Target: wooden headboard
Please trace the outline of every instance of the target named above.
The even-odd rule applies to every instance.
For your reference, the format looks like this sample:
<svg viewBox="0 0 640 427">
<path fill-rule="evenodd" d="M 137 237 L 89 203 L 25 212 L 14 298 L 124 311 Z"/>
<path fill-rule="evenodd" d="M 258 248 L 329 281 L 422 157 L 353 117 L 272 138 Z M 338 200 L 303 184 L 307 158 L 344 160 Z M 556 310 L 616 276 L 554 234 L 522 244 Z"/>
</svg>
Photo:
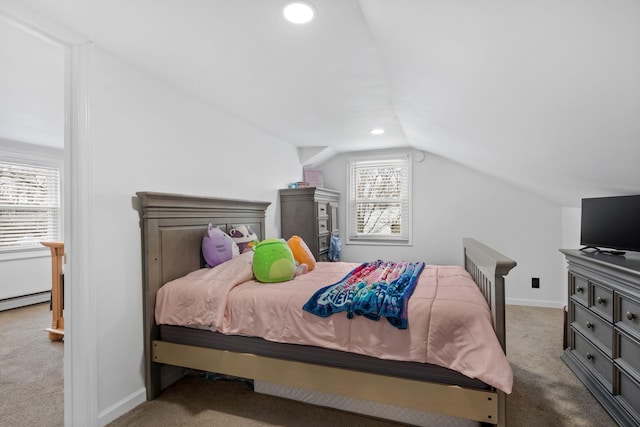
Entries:
<svg viewBox="0 0 640 427">
<path fill-rule="evenodd" d="M 144 321 L 146 380 L 147 394 L 160 392 L 160 368 L 151 363 L 151 342 L 158 337 L 159 333 L 154 316 L 156 293 L 163 284 L 203 267 L 204 261 L 201 252 L 201 241 L 210 223 L 226 232 L 239 225 L 249 224 L 260 240 L 265 238 L 265 214 L 270 202 L 188 196 L 175 194 L 148 192 L 136 192 L 140 202 L 143 272 L 143 311 Z"/>
</svg>

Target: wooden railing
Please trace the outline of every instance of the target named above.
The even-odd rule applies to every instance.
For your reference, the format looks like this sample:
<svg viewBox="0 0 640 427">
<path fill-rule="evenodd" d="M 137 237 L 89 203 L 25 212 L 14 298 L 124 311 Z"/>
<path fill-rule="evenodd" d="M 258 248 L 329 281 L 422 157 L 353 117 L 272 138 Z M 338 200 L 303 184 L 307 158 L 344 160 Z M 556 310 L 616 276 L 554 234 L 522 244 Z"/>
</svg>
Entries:
<svg viewBox="0 0 640 427">
<path fill-rule="evenodd" d="M 52 286 L 51 297 L 52 319 L 51 327 L 45 329 L 49 334 L 50 341 L 58 341 L 62 340 L 64 336 L 63 297 L 63 274 L 62 267 L 64 252 L 64 244 L 61 242 L 41 242 L 42 245 L 50 248 L 52 260 Z"/>
</svg>

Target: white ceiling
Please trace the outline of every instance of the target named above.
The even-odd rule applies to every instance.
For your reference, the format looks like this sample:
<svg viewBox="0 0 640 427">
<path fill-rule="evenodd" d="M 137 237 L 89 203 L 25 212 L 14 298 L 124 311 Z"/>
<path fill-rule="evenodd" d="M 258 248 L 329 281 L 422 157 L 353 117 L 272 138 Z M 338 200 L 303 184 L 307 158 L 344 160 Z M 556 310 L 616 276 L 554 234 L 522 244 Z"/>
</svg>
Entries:
<svg viewBox="0 0 640 427">
<path fill-rule="evenodd" d="M 61 46 L 53 44 L 2 19 L 0 14 L 0 138 L 15 141 L 60 148 L 64 146 L 64 50 Z"/>
<path fill-rule="evenodd" d="M 640 14 L 640 0 L 311 0 L 318 12 L 315 20 L 306 25 L 288 24 L 281 16 L 282 0 L 23 0 L 19 3 L 180 88 L 299 147 L 330 147 L 331 153 L 406 146 L 440 155 L 510 182 L 564 206 L 575 206 L 585 196 L 640 193 Z M 384 136 L 372 136 L 367 131 L 378 126 L 386 128 Z"/>
</svg>

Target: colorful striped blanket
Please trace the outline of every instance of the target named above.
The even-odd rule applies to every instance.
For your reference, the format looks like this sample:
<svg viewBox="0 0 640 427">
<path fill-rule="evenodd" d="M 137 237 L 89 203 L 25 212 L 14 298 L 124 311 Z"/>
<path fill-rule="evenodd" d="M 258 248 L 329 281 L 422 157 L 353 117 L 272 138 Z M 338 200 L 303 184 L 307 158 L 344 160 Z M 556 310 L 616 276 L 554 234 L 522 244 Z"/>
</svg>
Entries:
<svg viewBox="0 0 640 427">
<path fill-rule="evenodd" d="M 373 320 L 378 320 L 382 317 L 386 317 L 391 324 L 399 329 L 406 329 L 408 325 L 407 307 L 408 301 L 414 290 L 420 274 L 425 266 L 424 262 L 413 263 L 409 262 L 386 262 L 380 260 L 361 264 L 336 283 L 319 289 L 303 306 L 303 310 L 321 317 L 327 317 L 335 313 L 346 311 L 347 317 L 351 319 L 356 315 L 361 315 Z"/>
</svg>

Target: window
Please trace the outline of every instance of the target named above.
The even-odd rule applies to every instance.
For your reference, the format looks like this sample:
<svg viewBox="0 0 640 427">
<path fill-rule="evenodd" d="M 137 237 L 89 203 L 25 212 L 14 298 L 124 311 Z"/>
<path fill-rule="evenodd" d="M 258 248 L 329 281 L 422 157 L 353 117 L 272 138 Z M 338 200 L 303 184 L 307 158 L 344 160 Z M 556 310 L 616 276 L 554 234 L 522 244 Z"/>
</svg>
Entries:
<svg viewBox="0 0 640 427">
<path fill-rule="evenodd" d="M 60 229 L 60 171 L 58 167 L 24 164 L 17 162 L 10 162 L 0 159 L 0 253 L 35 248 L 41 248 L 40 241 L 59 241 Z"/>
<path fill-rule="evenodd" d="M 366 242 L 406 244 L 411 244 L 411 223 L 410 219 L 411 203 L 410 197 L 411 191 L 411 185 L 410 154 L 399 158 L 380 159 L 370 160 L 349 160 L 348 213 L 348 242 Z"/>
</svg>

